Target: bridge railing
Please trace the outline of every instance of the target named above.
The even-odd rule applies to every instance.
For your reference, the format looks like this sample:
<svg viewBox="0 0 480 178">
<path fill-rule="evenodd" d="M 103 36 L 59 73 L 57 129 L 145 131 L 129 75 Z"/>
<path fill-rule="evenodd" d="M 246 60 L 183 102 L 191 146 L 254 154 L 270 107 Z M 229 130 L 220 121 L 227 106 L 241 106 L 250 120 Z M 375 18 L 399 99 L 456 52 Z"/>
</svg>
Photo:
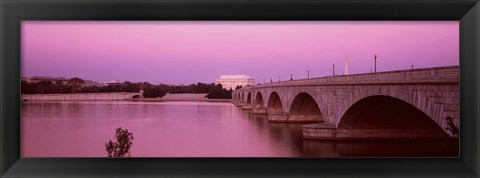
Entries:
<svg viewBox="0 0 480 178">
<path fill-rule="evenodd" d="M 438 81 L 443 82 L 450 79 L 453 80 L 459 80 L 459 66 L 453 67 L 446 67 L 438 68 L 422 69 L 412 70 L 394 71 L 384 72 L 364 74 L 347 75 L 341 76 L 330 77 L 326 78 L 326 81 L 336 83 L 340 82 L 343 83 L 365 83 L 363 82 L 374 83 L 405 82 L 405 83 L 412 82 L 427 82 L 429 81 L 434 82 Z"/>
<path fill-rule="evenodd" d="M 344 84 L 377 84 L 400 83 L 419 83 L 426 82 L 430 83 L 441 82 L 459 82 L 459 78 L 460 72 L 459 66 L 449 66 L 447 67 L 442 67 L 428 68 L 407 70 L 403 70 L 382 72 L 361 74 L 343 75 L 323 77 L 317 78 L 305 79 L 286 81 L 256 85 L 244 88 L 245 89 L 252 87 L 258 88 L 259 87 L 276 87 L 283 86 L 306 85 L 321 85 Z M 244 89 L 238 90 L 240 91 Z"/>
</svg>

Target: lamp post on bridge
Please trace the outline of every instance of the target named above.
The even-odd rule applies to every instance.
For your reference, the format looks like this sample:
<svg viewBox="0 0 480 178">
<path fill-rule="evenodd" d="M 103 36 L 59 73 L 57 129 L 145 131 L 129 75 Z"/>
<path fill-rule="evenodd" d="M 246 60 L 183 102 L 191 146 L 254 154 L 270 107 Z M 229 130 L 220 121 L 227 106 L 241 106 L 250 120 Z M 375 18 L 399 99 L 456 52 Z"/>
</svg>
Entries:
<svg viewBox="0 0 480 178">
<path fill-rule="evenodd" d="M 335 74 L 335 64 L 333 62 L 332 70 L 333 68 L 332 76 L 336 75 Z"/>
<path fill-rule="evenodd" d="M 377 56 L 375 53 L 374 57 L 375 61 L 374 67 L 374 71 L 376 74 L 376 68 L 377 62 L 376 58 L 377 60 Z"/>
<path fill-rule="evenodd" d="M 309 70 L 307 70 L 307 79 L 309 79 Z"/>
</svg>

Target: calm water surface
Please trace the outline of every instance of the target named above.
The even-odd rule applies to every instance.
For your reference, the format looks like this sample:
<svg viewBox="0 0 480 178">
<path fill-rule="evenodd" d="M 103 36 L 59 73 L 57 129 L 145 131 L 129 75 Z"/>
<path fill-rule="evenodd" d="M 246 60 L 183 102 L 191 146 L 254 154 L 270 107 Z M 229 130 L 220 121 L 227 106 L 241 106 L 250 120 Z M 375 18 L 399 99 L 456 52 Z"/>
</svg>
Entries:
<svg viewBox="0 0 480 178">
<path fill-rule="evenodd" d="M 302 156 L 313 157 L 389 156 L 458 156 L 458 144 L 445 141 L 425 141 L 417 142 L 381 141 L 360 142 L 304 140 L 302 136 L 302 124 L 268 123 L 266 116 L 253 115 L 247 111 L 243 111 L 230 103 L 208 102 L 133 102 L 126 101 L 116 102 L 109 101 L 101 102 L 90 101 L 79 102 L 22 102 L 22 117 L 21 121 L 22 131 L 22 156 L 29 157 L 106 157 L 105 144 L 109 139 L 113 139 L 117 127 L 126 128 L 133 133 L 134 139 L 131 151 L 132 157 L 298 157 Z"/>
</svg>

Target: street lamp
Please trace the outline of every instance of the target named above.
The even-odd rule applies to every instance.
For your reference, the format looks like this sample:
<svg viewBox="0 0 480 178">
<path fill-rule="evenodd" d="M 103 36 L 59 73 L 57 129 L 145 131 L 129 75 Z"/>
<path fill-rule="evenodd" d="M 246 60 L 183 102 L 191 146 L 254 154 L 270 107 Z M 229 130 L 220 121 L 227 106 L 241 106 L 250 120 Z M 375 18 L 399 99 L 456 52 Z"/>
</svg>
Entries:
<svg viewBox="0 0 480 178">
<path fill-rule="evenodd" d="M 375 53 L 374 57 L 375 61 L 374 71 L 376 74 L 376 65 L 377 61 L 376 58 L 377 60 L 377 55 Z"/>
<path fill-rule="evenodd" d="M 333 71 L 332 76 L 336 75 L 335 74 L 335 65 L 334 62 L 332 67 Z"/>
<path fill-rule="evenodd" d="M 309 80 L 309 70 L 307 70 L 307 77 Z"/>
</svg>

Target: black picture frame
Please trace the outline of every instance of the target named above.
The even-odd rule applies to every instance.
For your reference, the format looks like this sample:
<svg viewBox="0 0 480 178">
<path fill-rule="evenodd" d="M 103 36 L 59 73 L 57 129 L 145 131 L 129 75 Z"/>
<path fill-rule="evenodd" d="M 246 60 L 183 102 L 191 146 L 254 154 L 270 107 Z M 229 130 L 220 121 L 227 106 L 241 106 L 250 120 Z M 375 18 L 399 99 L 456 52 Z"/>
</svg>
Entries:
<svg viewBox="0 0 480 178">
<path fill-rule="evenodd" d="M 479 144 L 479 96 L 480 5 L 478 0 L 338 0 L 172 0 L 29 0 L 0 0 L 0 115 L 0 177 L 7 177 L 120 177 L 277 177 L 426 177 L 480 177 Z M 460 20 L 460 64 L 461 72 L 460 85 L 461 89 L 460 136 L 460 158 L 131 158 L 127 159 L 99 158 L 20 158 L 20 49 L 21 31 L 20 24 L 21 20 L 257 20 L 381 20 Z"/>
</svg>

